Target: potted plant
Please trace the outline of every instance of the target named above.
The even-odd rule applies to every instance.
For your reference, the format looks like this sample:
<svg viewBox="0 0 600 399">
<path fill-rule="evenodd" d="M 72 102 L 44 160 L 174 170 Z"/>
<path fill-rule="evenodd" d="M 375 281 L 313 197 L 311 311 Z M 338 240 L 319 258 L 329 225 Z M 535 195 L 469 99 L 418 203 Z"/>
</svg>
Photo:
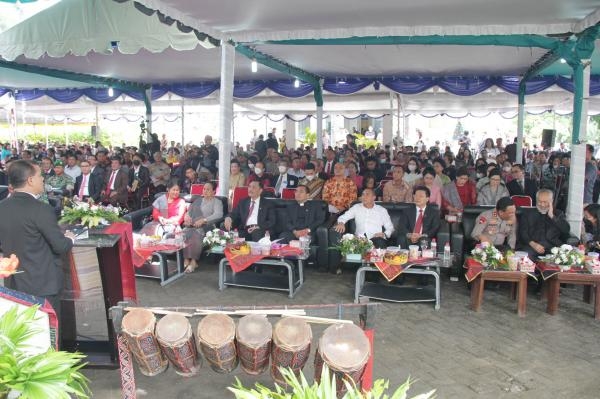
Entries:
<svg viewBox="0 0 600 399">
<path fill-rule="evenodd" d="M 366 237 L 361 237 L 353 235 L 348 233 L 343 235 L 337 247 L 343 256 L 345 256 L 347 260 L 361 260 L 364 255 L 368 251 L 373 248 L 373 242 Z"/>
<path fill-rule="evenodd" d="M 212 250 L 217 252 L 222 251 L 227 244 L 232 244 L 235 240 L 235 236 L 233 232 L 229 232 L 218 228 L 213 229 L 213 230 L 206 232 L 205 236 L 203 240 L 203 244 L 207 246 Z"/>
<path fill-rule="evenodd" d="M 14 306 L 0 317 L 0 398 L 47 399 L 89 398 L 88 379 L 79 371 L 85 364 L 81 362 L 85 355 L 78 353 L 72 353 L 50 349 L 42 352 L 36 351 L 28 344 L 28 340 L 41 331 L 34 325 L 37 306 L 30 307 L 20 312 L 18 306 Z"/>
<path fill-rule="evenodd" d="M 568 271 L 572 267 L 582 267 L 585 259 L 584 254 L 577 249 L 572 246 L 567 244 L 564 244 L 559 247 L 553 247 L 551 250 L 551 254 L 545 257 L 544 260 L 549 263 L 555 265 L 561 269 L 561 271 Z"/>
<path fill-rule="evenodd" d="M 321 382 L 310 385 L 301 371 L 298 378 L 290 368 L 283 368 L 280 369 L 287 386 L 287 390 L 275 383 L 274 390 L 264 386 L 257 382 L 254 388 L 250 388 L 244 387 L 237 377 L 234 386 L 227 388 L 234 394 L 237 399 L 259 399 L 266 398 L 281 399 L 290 398 L 301 399 L 306 398 L 337 399 L 335 376 L 330 374 L 328 367 L 324 365 L 322 372 Z M 386 394 L 389 388 L 389 381 L 385 381 L 381 379 L 375 381 L 370 392 L 363 392 L 358 388 L 345 381 L 347 392 L 344 394 L 343 399 L 364 399 L 407 398 L 407 393 L 412 382 L 410 378 L 399 387 L 390 395 Z M 427 393 L 416 396 L 412 399 L 428 399 L 434 397 L 435 389 Z"/>
<path fill-rule="evenodd" d="M 62 224 L 81 224 L 86 227 L 93 228 L 101 224 L 108 224 L 124 220 L 120 216 L 122 211 L 119 207 L 97 205 L 92 202 L 75 202 L 69 207 L 65 207 L 62 211 L 60 222 Z"/>
<path fill-rule="evenodd" d="M 482 264 L 484 267 L 493 269 L 504 268 L 508 267 L 505 260 L 503 254 L 492 244 L 487 242 L 483 242 L 477 245 L 471 252 L 472 257 L 478 262 Z"/>
</svg>

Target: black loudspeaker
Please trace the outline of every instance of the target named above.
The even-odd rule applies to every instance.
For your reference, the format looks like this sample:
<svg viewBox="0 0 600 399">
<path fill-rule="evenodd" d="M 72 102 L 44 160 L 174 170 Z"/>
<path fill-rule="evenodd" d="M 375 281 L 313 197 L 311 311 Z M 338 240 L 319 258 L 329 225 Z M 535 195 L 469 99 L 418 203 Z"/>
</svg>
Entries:
<svg viewBox="0 0 600 399">
<path fill-rule="evenodd" d="M 97 127 L 96 125 L 92 125 L 91 128 L 91 134 L 92 138 L 96 138 L 97 136 Z"/>
<path fill-rule="evenodd" d="M 541 146 L 545 149 L 549 149 L 553 148 L 555 144 L 556 130 L 552 129 L 544 129 L 542 132 L 542 137 Z"/>
</svg>

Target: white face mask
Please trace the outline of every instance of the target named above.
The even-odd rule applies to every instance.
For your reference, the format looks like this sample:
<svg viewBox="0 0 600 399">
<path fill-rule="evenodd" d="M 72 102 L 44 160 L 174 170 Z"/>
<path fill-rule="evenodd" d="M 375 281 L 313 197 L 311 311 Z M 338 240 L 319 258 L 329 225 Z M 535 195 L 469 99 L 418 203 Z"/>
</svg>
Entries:
<svg viewBox="0 0 600 399">
<path fill-rule="evenodd" d="M 482 178 L 483 176 L 483 174 L 481 173 L 477 173 L 477 178 Z"/>
<path fill-rule="evenodd" d="M 511 171 L 511 167 L 509 166 L 505 167 L 504 166 L 503 170 L 508 173 Z"/>
<path fill-rule="evenodd" d="M 263 170 L 262 168 L 255 167 L 254 170 L 255 174 L 261 174 Z"/>
<path fill-rule="evenodd" d="M 254 168 L 254 164 L 252 163 L 248 163 L 248 165 L 249 169 L 253 169 Z"/>
<path fill-rule="evenodd" d="M 285 166 L 279 166 L 278 169 L 280 174 L 283 174 L 287 172 L 287 167 Z"/>
<path fill-rule="evenodd" d="M 314 179 L 315 175 L 306 175 L 305 177 L 308 181 L 312 181 Z"/>
<path fill-rule="evenodd" d="M 408 167 L 409 171 L 414 172 L 417 168 L 417 166 L 413 164 L 409 164 Z"/>
</svg>

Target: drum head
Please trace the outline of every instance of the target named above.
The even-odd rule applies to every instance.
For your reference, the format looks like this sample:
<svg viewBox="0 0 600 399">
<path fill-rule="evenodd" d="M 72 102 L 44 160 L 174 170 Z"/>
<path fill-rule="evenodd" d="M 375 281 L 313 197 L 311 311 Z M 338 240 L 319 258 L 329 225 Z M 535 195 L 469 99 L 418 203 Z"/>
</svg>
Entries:
<svg viewBox="0 0 600 399">
<path fill-rule="evenodd" d="M 168 314 L 159 320 L 156 326 L 156 335 L 158 339 L 167 342 L 177 342 L 191 335 L 190 330 L 191 329 L 189 321 L 183 315 L 175 314 Z"/>
<path fill-rule="evenodd" d="M 122 324 L 122 328 L 124 331 L 134 335 L 138 335 L 142 333 L 149 332 L 153 332 L 156 319 L 154 315 L 151 311 L 144 309 L 139 308 L 135 308 L 130 311 L 123 317 Z"/>
<path fill-rule="evenodd" d="M 210 346 L 220 346 L 233 340 L 235 336 L 235 324 L 232 318 L 224 314 L 211 314 L 204 317 L 199 323 L 197 329 L 197 336 L 200 341 L 204 342 Z"/>
<path fill-rule="evenodd" d="M 311 343 L 312 337 L 312 331 L 310 325 L 305 321 L 298 318 L 290 317 L 286 317 L 279 320 L 275 325 L 273 332 L 273 342 L 278 346 L 292 350 L 302 348 Z"/>
<path fill-rule="evenodd" d="M 248 315 L 241 318 L 239 321 L 236 335 L 239 342 L 251 347 L 255 348 L 260 346 L 271 340 L 272 334 L 272 326 L 265 315 Z"/>
<path fill-rule="evenodd" d="M 370 354 L 370 347 L 369 342 L 362 329 L 353 324 L 337 324 L 329 327 L 325 330 L 319 342 L 319 351 L 324 359 L 331 367 L 341 371 L 354 370 L 359 368 L 366 363 Z"/>
</svg>

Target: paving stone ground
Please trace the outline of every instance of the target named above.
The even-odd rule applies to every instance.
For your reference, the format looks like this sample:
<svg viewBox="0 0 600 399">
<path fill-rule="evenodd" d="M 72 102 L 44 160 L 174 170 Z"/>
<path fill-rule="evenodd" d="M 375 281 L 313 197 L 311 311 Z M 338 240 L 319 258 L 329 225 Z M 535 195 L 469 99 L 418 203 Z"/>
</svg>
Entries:
<svg viewBox="0 0 600 399">
<path fill-rule="evenodd" d="M 450 282 L 445 275 L 442 280 L 442 304 L 437 312 L 430 303 L 410 304 L 383 303 L 379 306 L 376 319 L 374 377 L 389 379 L 391 387 L 397 387 L 409 377 L 416 380 L 410 390 L 413 395 L 435 389 L 439 398 L 600 398 L 600 322 L 594 320 L 592 306 L 583 302 L 581 287 L 562 287 L 558 314 L 552 317 L 545 312 L 545 301 L 530 287 L 527 304 L 527 317 L 519 318 L 516 314 L 516 303 L 510 300 L 508 286 L 500 286 L 485 290 L 482 311 L 475 313 L 469 309 L 469 292 L 465 282 Z M 353 299 L 355 273 L 350 267 L 340 276 L 319 273 L 307 268 L 304 286 L 292 300 L 283 293 L 231 287 L 220 293 L 217 283 L 217 263 L 215 258 L 206 259 L 196 272 L 162 288 L 155 280 L 137 279 L 139 305 L 145 306 L 293 305 L 351 303 Z M 197 377 L 181 378 L 171 369 L 156 377 L 145 377 L 135 370 L 139 398 L 233 398 L 225 388 L 233 384 L 236 376 L 247 385 L 257 381 L 269 385 L 273 383 L 268 373 L 255 377 L 246 376 L 239 368 L 231 374 L 217 374 L 204 365 Z M 121 398 L 119 370 L 89 370 L 84 373 L 90 379 L 94 398 Z M 320 335 L 323 328 L 313 326 L 313 344 Z M 304 372 L 312 377 L 312 356 Z"/>
</svg>

